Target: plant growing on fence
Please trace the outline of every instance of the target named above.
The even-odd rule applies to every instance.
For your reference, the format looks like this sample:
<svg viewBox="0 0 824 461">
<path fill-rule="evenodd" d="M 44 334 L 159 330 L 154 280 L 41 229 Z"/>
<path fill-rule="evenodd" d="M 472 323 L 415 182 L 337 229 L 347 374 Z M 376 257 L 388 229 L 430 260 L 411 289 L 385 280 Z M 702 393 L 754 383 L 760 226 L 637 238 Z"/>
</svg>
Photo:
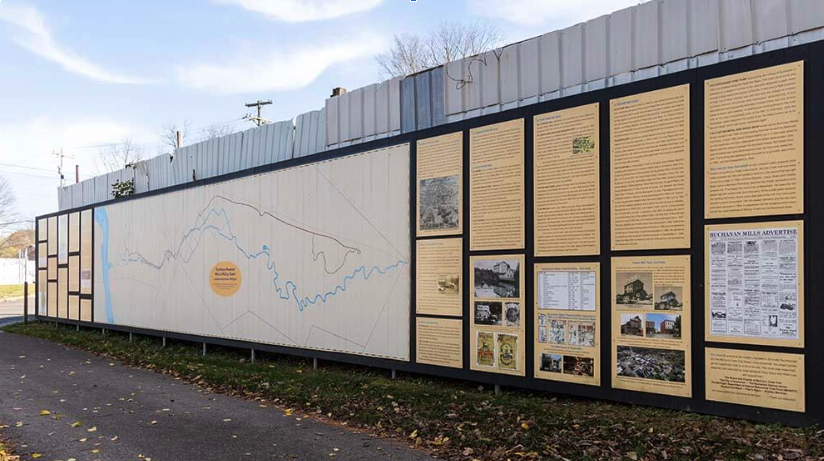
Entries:
<svg viewBox="0 0 824 461">
<path fill-rule="evenodd" d="M 112 196 L 116 199 L 121 197 L 133 195 L 135 191 L 134 180 L 130 180 L 123 181 L 117 180 L 112 185 Z"/>
</svg>

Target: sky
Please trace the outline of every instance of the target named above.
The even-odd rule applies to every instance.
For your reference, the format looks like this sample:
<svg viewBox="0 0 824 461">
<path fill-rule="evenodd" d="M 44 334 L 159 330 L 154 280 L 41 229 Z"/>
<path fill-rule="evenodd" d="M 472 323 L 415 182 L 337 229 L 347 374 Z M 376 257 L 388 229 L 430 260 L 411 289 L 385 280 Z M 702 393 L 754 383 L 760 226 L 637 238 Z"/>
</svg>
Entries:
<svg viewBox="0 0 824 461">
<path fill-rule="evenodd" d="M 0 0 L 0 175 L 11 183 L 17 199 L 17 210 L 22 220 L 57 210 L 58 158 L 52 153 L 62 150 L 67 183 L 75 181 L 75 165 L 79 165 L 81 181 L 102 172 L 98 156 L 107 145 L 129 138 L 151 157 L 166 151 L 158 136 L 164 124 L 190 122 L 192 137 L 198 137 L 205 128 L 215 125 L 238 131 L 254 126 L 242 117 L 249 112 L 244 103 L 269 98 L 275 103 L 264 108 L 263 117 L 273 120 L 287 120 L 305 112 L 322 108 L 333 87 L 357 88 L 379 81 L 379 70 L 373 56 L 387 50 L 395 34 L 423 34 L 442 21 L 491 23 L 499 29 L 505 43 L 516 42 L 637 4 L 638 0 L 144 0 L 138 2 L 127 0 Z"/>
</svg>

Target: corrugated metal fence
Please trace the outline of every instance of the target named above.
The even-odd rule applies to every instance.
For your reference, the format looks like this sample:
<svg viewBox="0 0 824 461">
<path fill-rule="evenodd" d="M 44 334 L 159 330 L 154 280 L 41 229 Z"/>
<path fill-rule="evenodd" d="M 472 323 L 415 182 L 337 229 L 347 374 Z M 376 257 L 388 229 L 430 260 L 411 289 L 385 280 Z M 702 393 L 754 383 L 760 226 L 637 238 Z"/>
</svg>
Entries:
<svg viewBox="0 0 824 461">
<path fill-rule="evenodd" d="M 414 75 L 374 84 L 326 100 L 325 109 L 302 114 L 293 121 L 279 122 L 179 149 L 172 158 L 166 155 L 142 162 L 132 167 L 58 190 L 60 210 L 109 200 L 113 181 L 134 178 L 137 193 L 311 154 L 326 150 L 427 128 L 537 102 L 544 101 L 809 42 L 824 39 L 824 0 L 653 0 L 563 29 Z"/>
<path fill-rule="evenodd" d="M 176 150 L 174 156 L 166 154 L 139 162 L 130 167 L 83 181 L 77 184 L 57 189 L 60 210 L 98 203 L 112 198 L 112 184 L 116 181 L 134 180 L 136 194 L 142 193 L 192 181 L 211 177 L 325 151 L 325 109 L 298 116 L 295 124 L 290 120 L 266 125 L 184 147 Z"/>
</svg>

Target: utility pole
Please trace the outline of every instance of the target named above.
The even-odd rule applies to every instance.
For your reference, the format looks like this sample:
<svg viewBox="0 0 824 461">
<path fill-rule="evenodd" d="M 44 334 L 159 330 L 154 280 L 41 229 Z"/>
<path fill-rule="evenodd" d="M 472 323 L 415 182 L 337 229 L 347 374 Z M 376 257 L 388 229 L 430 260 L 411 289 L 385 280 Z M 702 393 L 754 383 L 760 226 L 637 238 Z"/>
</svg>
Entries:
<svg viewBox="0 0 824 461">
<path fill-rule="evenodd" d="M 257 124 L 258 127 L 266 123 L 270 123 L 272 121 L 261 118 L 261 112 L 262 106 L 272 104 L 271 100 L 264 101 L 258 100 L 257 102 L 251 103 L 246 103 L 245 106 L 250 108 L 253 107 L 257 107 L 257 115 L 256 117 L 249 115 L 245 116 Z"/>
<path fill-rule="evenodd" d="M 65 176 L 63 170 L 64 158 L 73 158 L 72 156 L 68 156 L 63 153 L 62 147 L 59 152 L 53 150 L 53 155 L 59 158 L 58 169 L 58 173 L 60 177 L 60 186 L 63 187 L 65 186 Z"/>
<path fill-rule="evenodd" d="M 80 175 L 79 172 L 79 165 L 75 165 L 76 185 L 77 183 L 78 185 L 80 181 L 79 180 Z"/>
</svg>

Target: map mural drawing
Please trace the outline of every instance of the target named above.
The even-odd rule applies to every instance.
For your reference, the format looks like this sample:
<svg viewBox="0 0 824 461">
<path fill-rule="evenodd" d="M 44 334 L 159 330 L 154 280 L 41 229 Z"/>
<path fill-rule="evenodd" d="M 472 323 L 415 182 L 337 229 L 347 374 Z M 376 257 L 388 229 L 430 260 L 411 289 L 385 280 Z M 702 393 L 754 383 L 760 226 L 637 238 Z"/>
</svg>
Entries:
<svg viewBox="0 0 824 461">
<path fill-rule="evenodd" d="M 95 322 L 404 360 L 409 354 L 410 264 L 409 149 L 407 144 L 142 199 L 95 208 Z"/>
</svg>

